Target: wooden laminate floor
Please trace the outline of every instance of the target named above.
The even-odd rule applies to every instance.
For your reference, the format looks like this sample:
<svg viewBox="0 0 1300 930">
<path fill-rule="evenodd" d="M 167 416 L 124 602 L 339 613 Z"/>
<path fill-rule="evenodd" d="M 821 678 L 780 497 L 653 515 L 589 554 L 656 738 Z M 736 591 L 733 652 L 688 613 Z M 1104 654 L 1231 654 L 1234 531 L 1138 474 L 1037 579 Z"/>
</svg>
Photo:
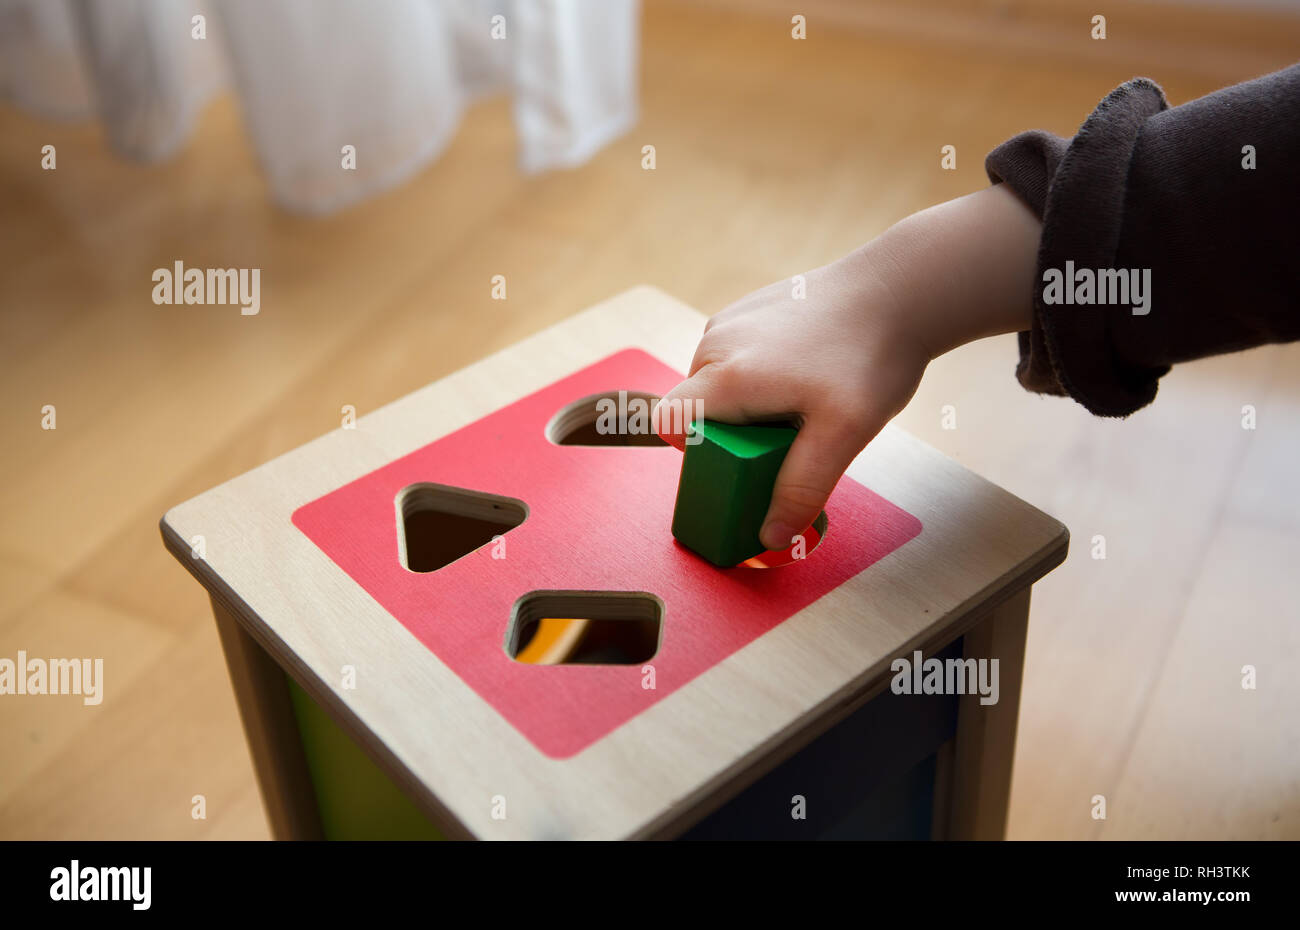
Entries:
<svg viewBox="0 0 1300 930">
<path fill-rule="evenodd" d="M 213 102 L 184 152 L 164 165 L 131 165 L 111 156 L 95 127 L 51 124 L 0 106 L 0 655 L 103 656 L 105 701 L 90 708 L 74 697 L 0 697 L 0 838 L 242 838 L 268 835 L 205 593 L 163 550 L 156 523 L 165 508 L 339 425 L 342 404 L 364 413 L 629 286 L 649 282 L 710 313 L 757 286 L 836 258 L 911 211 L 983 186 L 982 156 L 1005 137 L 1036 126 L 1067 135 L 1131 68 L 1092 66 L 1082 70 L 822 29 L 808 43 L 791 42 L 787 24 L 653 2 L 646 10 L 641 123 L 582 169 L 527 178 L 516 172 L 509 106 L 502 99 L 475 106 L 446 154 L 397 191 L 326 220 L 290 218 L 271 207 L 232 99 Z M 1010 827 L 1016 838 L 1300 838 L 1300 623 L 1300 498 L 1293 481 L 1300 454 L 1300 346 L 1272 347 L 1183 366 L 1164 380 L 1157 404 L 1126 421 L 1098 421 L 1068 401 L 1027 395 L 1013 380 L 1014 339 L 976 342 L 936 362 L 899 424 L 1064 521 L 1074 534 L 1070 559 L 1035 589 Z M 228 307 L 155 307 L 150 272 L 182 258 L 188 266 L 262 267 L 262 313 L 247 319 Z M 1190 75 L 1156 74 L 1176 103 L 1214 89 Z M 58 171 L 40 171 L 39 148 L 57 144 Z M 957 145 L 958 170 L 939 170 L 939 148 Z M 507 275 L 508 300 L 490 299 L 494 274 Z M 658 169 L 641 170 L 642 145 L 656 145 Z M 57 406 L 57 430 L 39 428 L 44 404 Z M 1244 665 L 1257 668 L 1258 689 L 1242 690 Z M 1242 406 L 1255 407 L 1257 428 L 1242 429 Z M 1093 819 L 1094 795 L 1106 797 L 1106 820 Z M 206 820 L 191 817 L 195 795 L 206 798 Z M 955 408 L 956 429 L 942 428 L 945 406 Z"/>
</svg>

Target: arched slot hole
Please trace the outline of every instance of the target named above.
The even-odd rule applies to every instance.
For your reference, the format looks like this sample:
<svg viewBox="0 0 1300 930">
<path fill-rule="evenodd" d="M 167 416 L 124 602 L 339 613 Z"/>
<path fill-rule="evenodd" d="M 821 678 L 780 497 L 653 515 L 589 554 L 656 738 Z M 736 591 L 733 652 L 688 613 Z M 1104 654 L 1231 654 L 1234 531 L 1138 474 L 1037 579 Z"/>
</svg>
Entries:
<svg viewBox="0 0 1300 930">
<path fill-rule="evenodd" d="M 548 440 L 557 445 L 596 446 L 667 446 L 654 430 L 649 416 L 660 396 L 643 392 L 621 390 L 603 392 L 582 398 L 565 406 L 553 416 L 545 431 Z"/>
</svg>

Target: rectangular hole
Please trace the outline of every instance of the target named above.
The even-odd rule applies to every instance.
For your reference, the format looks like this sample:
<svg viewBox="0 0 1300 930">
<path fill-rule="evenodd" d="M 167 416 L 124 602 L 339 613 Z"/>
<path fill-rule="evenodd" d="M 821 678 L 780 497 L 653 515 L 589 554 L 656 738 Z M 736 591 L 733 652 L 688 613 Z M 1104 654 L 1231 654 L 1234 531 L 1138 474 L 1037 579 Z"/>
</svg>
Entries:
<svg viewBox="0 0 1300 930">
<path fill-rule="evenodd" d="M 476 550 L 523 523 L 528 513 L 527 505 L 516 499 L 430 483 L 420 483 L 405 488 L 396 498 L 400 558 L 404 567 L 412 572 L 427 573 L 437 570 Z"/>
<path fill-rule="evenodd" d="M 658 651 L 662 631 L 663 604 L 656 596 L 643 592 L 533 591 L 516 601 L 506 636 L 506 652 L 516 661 L 535 665 L 638 664 L 651 659 Z"/>
</svg>

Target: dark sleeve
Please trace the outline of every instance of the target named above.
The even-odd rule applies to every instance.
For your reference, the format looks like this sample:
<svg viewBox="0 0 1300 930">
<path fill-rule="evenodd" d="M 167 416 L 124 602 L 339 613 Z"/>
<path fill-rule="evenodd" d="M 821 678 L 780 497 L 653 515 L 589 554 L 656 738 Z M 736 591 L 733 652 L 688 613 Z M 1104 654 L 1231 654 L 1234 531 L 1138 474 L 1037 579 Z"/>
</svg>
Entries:
<svg viewBox="0 0 1300 930">
<path fill-rule="evenodd" d="M 1071 396 L 1096 415 L 1126 416 L 1154 400 L 1158 380 L 1177 362 L 1300 337 L 1300 65 L 1295 66 L 1170 109 L 1161 88 L 1146 78 L 1133 79 L 1108 94 L 1071 140 L 1035 130 L 1012 138 L 988 154 L 985 167 L 993 183 L 1007 183 L 1043 220 L 1031 331 L 1019 334 L 1018 381 L 1032 391 Z M 1044 299 L 1044 276 L 1053 268 L 1065 273 L 1069 261 L 1074 269 L 1150 269 L 1150 292 L 1144 315 L 1130 305 L 1051 304 Z M 1255 167 L 1248 167 L 1246 146 L 1253 147 Z"/>
</svg>

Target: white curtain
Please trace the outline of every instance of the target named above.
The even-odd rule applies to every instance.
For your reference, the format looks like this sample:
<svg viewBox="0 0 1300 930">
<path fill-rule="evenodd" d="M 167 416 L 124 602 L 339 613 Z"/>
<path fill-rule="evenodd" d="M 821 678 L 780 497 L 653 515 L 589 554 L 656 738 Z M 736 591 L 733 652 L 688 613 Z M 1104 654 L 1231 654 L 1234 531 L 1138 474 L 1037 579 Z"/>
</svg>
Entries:
<svg viewBox="0 0 1300 930">
<path fill-rule="evenodd" d="M 186 142 L 202 104 L 222 86 L 233 85 L 273 197 L 287 208 L 303 212 L 329 212 L 401 182 L 439 154 L 451 140 L 464 105 L 483 94 L 511 93 L 521 168 L 531 172 L 578 165 L 632 126 L 637 117 L 639 0 L 0 0 L 0 90 L 24 108 L 59 119 L 98 115 L 114 148 L 126 156 L 148 160 L 166 158 Z M 355 170 L 343 170 L 344 146 L 355 147 Z M 195 39 L 195 16 L 204 16 L 205 39 Z"/>
</svg>

